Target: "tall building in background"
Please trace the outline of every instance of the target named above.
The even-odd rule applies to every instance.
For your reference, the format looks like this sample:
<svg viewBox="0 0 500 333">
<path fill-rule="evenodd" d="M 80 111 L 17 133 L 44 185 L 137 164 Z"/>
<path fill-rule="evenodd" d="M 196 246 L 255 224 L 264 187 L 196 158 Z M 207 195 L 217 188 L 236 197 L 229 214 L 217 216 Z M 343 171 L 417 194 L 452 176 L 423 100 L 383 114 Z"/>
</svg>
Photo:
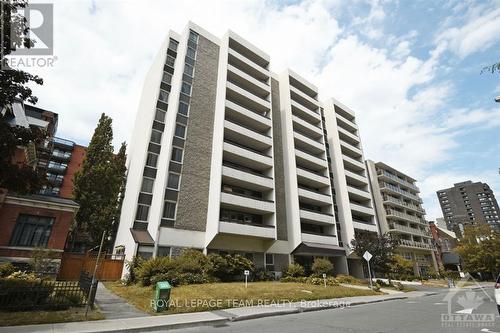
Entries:
<svg viewBox="0 0 500 333">
<path fill-rule="evenodd" d="M 488 224 L 493 229 L 500 231 L 500 211 L 498 203 L 491 188 L 485 183 L 480 182 L 464 181 L 466 182 L 456 183 L 453 187 L 437 191 L 438 198 L 448 230 L 454 231 L 459 238 L 463 235 L 464 227 L 468 225 L 481 224 Z"/>
<path fill-rule="evenodd" d="M 438 264 L 435 256 L 431 233 L 427 222 L 424 217 L 425 212 L 421 205 L 422 201 L 418 194 L 419 190 L 415 179 L 381 162 L 374 162 L 367 159 L 366 164 L 368 168 L 379 225 L 381 234 L 390 233 L 400 239 L 400 245 L 397 251 L 400 255 L 413 262 L 415 275 L 425 275 L 432 271 L 438 272 Z"/>
<path fill-rule="evenodd" d="M 328 257 L 338 273 L 363 274 L 360 258 L 346 257 L 346 247 L 354 236 L 354 229 L 377 232 L 377 228 L 357 128 L 352 111 L 332 100 L 325 105 L 319 101 L 317 87 L 290 70 L 277 74 L 270 71 L 270 56 L 231 31 L 219 39 L 191 22 L 182 33 L 169 32 L 146 78 L 128 154 L 128 176 L 120 223 L 115 243 L 116 252 L 125 252 L 127 260 L 136 254 L 145 257 L 178 255 L 183 248 L 196 248 L 208 253 L 240 253 L 253 260 L 257 266 L 277 272 L 294 260 L 309 269 L 315 256 Z M 342 206 L 337 217 L 335 212 L 337 204 Z M 335 182 L 336 177 L 344 177 L 341 182 Z"/>
</svg>

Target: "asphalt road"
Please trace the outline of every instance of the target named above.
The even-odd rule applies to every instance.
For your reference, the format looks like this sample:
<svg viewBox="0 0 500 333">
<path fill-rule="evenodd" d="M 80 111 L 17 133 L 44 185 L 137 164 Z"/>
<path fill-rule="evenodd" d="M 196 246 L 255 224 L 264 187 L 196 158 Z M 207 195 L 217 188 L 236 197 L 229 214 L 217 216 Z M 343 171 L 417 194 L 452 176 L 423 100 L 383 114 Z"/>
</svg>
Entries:
<svg viewBox="0 0 500 333">
<path fill-rule="evenodd" d="M 438 295 L 368 304 L 344 308 L 270 317 L 230 323 L 226 325 L 215 327 L 200 327 L 175 330 L 175 332 L 256 332 L 271 333 L 284 332 L 288 333 L 325 332 L 346 332 L 350 333 L 361 332 L 379 333 L 384 332 L 424 332 L 428 333 L 441 332 L 467 332 L 500 333 L 500 317 L 498 313 L 492 287 L 488 287 L 485 292 L 478 290 L 471 291 L 467 294 L 463 291 L 459 291 L 455 295 L 449 294 L 447 290 L 437 290 Z M 489 314 L 494 322 L 473 321 L 463 322 L 460 318 L 469 319 L 475 317 L 477 320 L 479 314 Z M 449 315 L 450 321 L 442 321 L 442 314 L 449 314 L 447 296 L 450 298 L 451 313 L 456 315 L 454 319 Z M 456 314 L 457 311 L 463 311 L 462 315 Z M 473 311 L 470 316 L 466 313 Z"/>
</svg>

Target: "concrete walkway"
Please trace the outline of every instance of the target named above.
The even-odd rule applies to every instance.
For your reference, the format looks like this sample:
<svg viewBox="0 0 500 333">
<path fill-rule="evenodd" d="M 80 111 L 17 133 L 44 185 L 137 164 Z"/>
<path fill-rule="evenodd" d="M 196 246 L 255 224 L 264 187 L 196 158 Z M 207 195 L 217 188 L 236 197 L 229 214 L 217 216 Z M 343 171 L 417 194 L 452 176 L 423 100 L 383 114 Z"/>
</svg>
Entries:
<svg viewBox="0 0 500 333">
<path fill-rule="evenodd" d="M 386 294 L 392 295 L 405 294 L 403 293 L 405 292 L 392 289 L 384 288 L 380 288 L 380 291 Z M 360 285 L 344 284 L 341 283 L 340 285 L 344 287 L 356 289 L 369 290 L 371 289 L 367 286 Z"/>
<path fill-rule="evenodd" d="M 351 297 L 334 299 L 275 304 L 226 309 L 207 312 L 203 312 L 157 316 L 141 317 L 82 322 L 36 325 L 5 327 L 0 327 L 1 333 L 89 333 L 100 332 L 104 333 L 111 332 L 115 333 L 122 332 L 127 333 L 190 327 L 223 325 L 231 321 L 238 321 L 250 319 L 319 310 L 339 308 L 371 303 L 426 296 L 434 293 L 419 292 L 415 291 L 397 295 L 384 295 Z"/>
<path fill-rule="evenodd" d="M 126 318 L 143 317 L 150 315 L 137 309 L 133 306 L 127 303 L 125 300 L 111 292 L 99 281 L 96 293 L 95 303 L 99 308 L 104 315 L 106 319 L 115 319 Z"/>
</svg>

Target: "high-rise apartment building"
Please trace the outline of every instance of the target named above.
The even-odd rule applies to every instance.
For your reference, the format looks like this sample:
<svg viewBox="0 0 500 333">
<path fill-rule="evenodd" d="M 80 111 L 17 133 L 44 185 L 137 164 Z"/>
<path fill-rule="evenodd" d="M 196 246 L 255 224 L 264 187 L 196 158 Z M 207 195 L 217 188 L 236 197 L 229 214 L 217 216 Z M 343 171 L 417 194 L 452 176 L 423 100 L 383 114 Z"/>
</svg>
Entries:
<svg viewBox="0 0 500 333">
<path fill-rule="evenodd" d="M 468 225 L 479 224 L 488 224 L 494 229 L 500 231 L 500 211 L 498 203 L 491 188 L 485 183 L 480 182 L 464 181 L 466 182 L 456 183 L 453 187 L 437 191 L 438 198 L 448 230 L 454 231 L 459 238 L 463 235 L 464 227 Z"/>
<path fill-rule="evenodd" d="M 318 88 L 289 69 L 279 75 L 270 71 L 270 56 L 231 31 L 219 39 L 191 22 L 181 34 L 170 31 L 146 78 L 129 152 L 127 185 L 115 245 L 116 251 L 124 251 L 128 260 L 135 255 L 146 257 L 176 255 L 184 248 L 196 248 L 207 252 L 240 253 L 253 260 L 256 265 L 277 272 L 294 260 L 309 268 L 315 256 L 329 257 L 338 273 L 363 274 L 359 258 L 347 257 L 345 246 L 354 236 L 354 229 L 377 231 L 359 139 L 352 111 L 339 105 L 339 117 L 333 111 L 338 102 L 329 101 L 326 106 L 318 100 Z M 351 187 L 345 193 L 335 188 L 347 182 Z M 344 162 L 336 166 L 332 161 L 338 158 Z M 335 183 L 336 176 L 344 178 L 343 182 Z M 335 211 L 338 205 L 342 206 L 337 218 Z M 347 131 L 345 142 L 338 139 Z M 331 112 L 334 119 L 324 116 Z M 341 125 L 348 129 L 336 129 Z"/>
<path fill-rule="evenodd" d="M 418 194 L 420 189 L 415 185 L 416 180 L 384 163 L 366 160 L 367 165 L 381 234 L 390 233 L 400 239 L 400 245 L 397 251 L 400 255 L 413 262 L 415 275 L 425 275 L 431 271 L 438 272 L 438 267 L 434 252 L 431 233 L 427 222 L 424 217 L 425 212 L 421 205 L 422 201 Z"/>
</svg>

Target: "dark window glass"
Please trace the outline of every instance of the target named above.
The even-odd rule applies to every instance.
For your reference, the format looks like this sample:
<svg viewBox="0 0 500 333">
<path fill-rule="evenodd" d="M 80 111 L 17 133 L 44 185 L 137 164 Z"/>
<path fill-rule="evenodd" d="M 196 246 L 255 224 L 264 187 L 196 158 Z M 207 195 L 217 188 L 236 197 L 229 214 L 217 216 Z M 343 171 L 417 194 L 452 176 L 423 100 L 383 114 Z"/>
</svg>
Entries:
<svg viewBox="0 0 500 333">
<path fill-rule="evenodd" d="M 164 72 L 163 75 L 162 81 L 168 84 L 170 84 L 172 79 L 172 75 L 169 73 Z"/>
<path fill-rule="evenodd" d="M 139 247 L 138 245 L 137 256 L 143 257 L 141 258 L 145 259 L 148 259 L 152 257 L 153 256 L 154 248 L 153 246 L 144 246 L 140 245 Z"/>
<path fill-rule="evenodd" d="M 185 64 L 184 71 L 184 73 L 190 76 L 193 76 L 194 68 L 194 67 L 188 64 Z"/>
<path fill-rule="evenodd" d="M 189 105 L 185 103 L 181 102 L 180 101 L 179 106 L 178 113 L 183 115 L 187 116 L 188 114 Z"/>
<path fill-rule="evenodd" d="M 157 121 L 164 122 L 166 113 L 165 111 L 158 109 L 156 110 L 155 119 Z"/>
<path fill-rule="evenodd" d="M 169 48 L 175 51 L 177 51 L 178 43 L 178 42 L 172 39 L 170 39 L 169 44 Z"/>
<path fill-rule="evenodd" d="M 175 136 L 182 138 L 185 138 L 185 135 L 186 127 L 180 124 L 176 124 L 175 132 Z"/>
<path fill-rule="evenodd" d="M 165 202 L 163 214 L 163 218 L 174 219 L 175 217 L 176 203 L 166 201 L 168 202 Z"/>
<path fill-rule="evenodd" d="M 11 246 L 40 247 L 46 247 L 51 234 L 52 226 L 54 222 L 54 218 L 50 217 L 37 216 L 21 214 L 18 218 L 16 224 L 10 243 Z"/>
<path fill-rule="evenodd" d="M 168 55 L 166 60 L 166 64 L 172 67 L 174 67 L 175 62 L 175 58 L 169 55 Z"/>
<path fill-rule="evenodd" d="M 157 256 L 160 257 L 169 257 L 170 255 L 170 247 L 159 246 L 157 250 Z"/>
<path fill-rule="evenodd" d="M 154 182 L 154 179 L 144 177 L 143 180 L 141 188 L 141 191 L 147 193 L 152 193 L 153 186 Z"/>
<path fill-rule="evenodd" d="M 158 159 L 158 155 L 153 153 L 148 152 L 146 163 L 146 165 L 152 167 L 156 168 L 157 163 Z"/>
<path fill-rule="evenodd" d="M 181 92 L 188 95 L 192 94 L 191 93 L 191 85 L 185 82 L 182 83 Z"/>
<path fill-rule="evenodd" d="M 161 101 L 167 103 L 168 101 L 168 99 L 169 93 L 163 90 L 160 90 L 159 99 Z"/>
<path fill-rule="evenodd" d="M 182 149 L 175 147 L 173 147 L 172 152 L 171 160 L 174 161 L 181 163 L 182 163 Z"/>
<path fill-rule="evenodd" d="M 190 31 L 189 38 L 189 40 L 195 43 L 197 43 L 198 39 L 198 34 L 192 31 Z"/>
<path fill-rule="evenodd" d="M 185 63 L 192 65 L 194 65 L 195 61 L 194 59 L 186 56 L 185 59 Z"/>
<path fill-rule="evenodd" d="M 152 130 L 150 141 L 154 143 L 160 144 L 161 142 L 162 133 L 158 131 L 154 130 Z"/>
<path fill-rule="evenodd" d="M 196 51 L 192 48 L 188 47 L 187 52 L 187 57 L 194 59 L 195 59 Z"/>
<path fill-rule="evenodd" d="M 143 205 L 138 205 L 136 215 L 136 220 L 141 221 L 147 221 L 149 209 L 149 206 Z"/>
<path fill-rule="evenodd" d="M 175 189 L 177 190 L 179 187 L 180 175 L 175 173 L 169 173 L 169 175 L 167 185 L 168 188 Z"/>
</svg>

